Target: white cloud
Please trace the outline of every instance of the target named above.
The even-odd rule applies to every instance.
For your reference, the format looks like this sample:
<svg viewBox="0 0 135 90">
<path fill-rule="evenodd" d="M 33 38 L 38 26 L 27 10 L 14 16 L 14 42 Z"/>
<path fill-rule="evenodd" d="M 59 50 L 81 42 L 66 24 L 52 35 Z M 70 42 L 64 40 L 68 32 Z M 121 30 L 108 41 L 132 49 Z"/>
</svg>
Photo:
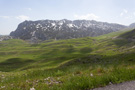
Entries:
<svg viewBox="0 0 135 90">
<path fill-rule="evenodd" d="M 124 9 L 123 11 L 124 13 L 128 13 L 128 10 Z"/>
<path fill-rule="evenodd" d="M 0 16 L 0 18 L 2 18 L 7 19 L 11 17 L 9 16 Z"/>
<path fill-rule="evenodd" d="M 123 16 L 124 14 L 125 13 L 121 13 L 120 16 Z"/>
<path fill-rule="evenodd" d="M 74 17 L 75 19 L 79 19 L 92 20 L 98 20 L 99 18 L 99 16 L 94 15 L 96 14 L 91 13 L 90 14 L 82 15 L 76 15 L 75 13 Z"/>
<path fill-rule="evenodd" d="M 19 15 L 21 16 L 17 16 L 16 19 L 23 21 L 31 19 L 30 18 L 30 17 L 23 15 Z"/>
<path fill-rule="evenodd" d="M 128 13 L 128 10 L 124 9 L 123 10 L 120 14 L 120 16 L 124 16 L 123 15 Z"/>
</svg>

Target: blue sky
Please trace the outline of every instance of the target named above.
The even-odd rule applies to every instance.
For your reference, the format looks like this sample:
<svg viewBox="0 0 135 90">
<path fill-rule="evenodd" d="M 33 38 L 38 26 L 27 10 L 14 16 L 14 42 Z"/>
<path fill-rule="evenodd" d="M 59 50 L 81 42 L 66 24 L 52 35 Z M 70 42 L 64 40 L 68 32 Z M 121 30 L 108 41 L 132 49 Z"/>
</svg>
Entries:
<svg viewBox="0 0 135 90">
<path fill-rule="evenodd" d="M 23 22 L 25 20 L 40 20 L 51 19 L 56 20 L 63 19 L 67 19 L 71 20 L 80 19 L 94 20 L 106 22 L 123 24 L 124 25 L 128 25 L 134 22 L 135 22 L 135 0 L 0 0 L 0 34 L 4 34 L 2 35 L 8 34 L 16 29 L 19 23 Z"/>
</svg>

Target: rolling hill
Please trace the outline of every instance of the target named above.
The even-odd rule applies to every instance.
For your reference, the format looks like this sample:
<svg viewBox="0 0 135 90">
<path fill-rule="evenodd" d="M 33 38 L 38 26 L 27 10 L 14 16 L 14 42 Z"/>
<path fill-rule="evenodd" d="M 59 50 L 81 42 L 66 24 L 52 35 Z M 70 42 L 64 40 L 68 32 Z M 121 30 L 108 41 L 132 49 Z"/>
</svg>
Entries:
<svg viewBox="0 0 135 90">
<path fill-rule="evenodd" d="M 123 34 L 118 37 L 121 38 L 122 38 L 134 41 L 135 39 L 135 29 L 133 29 L 133 30 Z"/>
<path fill-rule="evenodd" d="M 18 39 L 12 39 L 0 42 L 0 79 L 0 89 L 5 90 L 29 90 L 33 88 L 37 90 L 45 90 L 43 89 L 50 90 L 85 90 L 107 85 L 110 83 L 118 83 L 130 80 L 134 80 L 135 76 L 135 70 L 134 72 L 135 66 L 135 42 L 124 38 L 116 38 L 119 37 L 127 37 L 131 35 L 129 34 L 135 31 L 133 30 L 127 31 L 121 30 L 123 31 L 114 32 L 96 37 L 86 37 L 74 39 L 59 40 L 51 39 L 38 44 L 31 44 L 25 41 Z"/>
</svg>

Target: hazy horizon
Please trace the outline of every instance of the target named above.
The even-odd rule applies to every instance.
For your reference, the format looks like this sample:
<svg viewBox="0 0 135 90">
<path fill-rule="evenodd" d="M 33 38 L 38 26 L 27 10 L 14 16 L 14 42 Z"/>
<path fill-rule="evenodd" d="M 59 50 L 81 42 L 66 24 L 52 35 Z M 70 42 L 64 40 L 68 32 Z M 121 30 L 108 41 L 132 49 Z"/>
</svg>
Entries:
<svg viewBox="0 0 135 90">
<path fill-rule="evenodd" d="M 0 26 L 1 24 L 0 31 L 0 35 L 7 35 L 12 31 L 13 31 L 17 28 L 18 24 L 26 20 L 30 20 L 34 21 L 39 20 L 47 20 L 45 19 L 54 20 L 59 20 L 63 19 L 74 20 L 79 20 L 77 19 L 83 20 L 81 19 L 90 20 L 94 20 L 104 22 L 112 23 L 116 23 L 124 25 L 128 25 L 134 22 L 135 16 L 135 7 L 133 7 L 135 2 L 135 1 L 131 0 L 124 0 L 126 1 L 120 0 L 101 0 L 103 1 L 95 0 L 70 0 L 66 1 L 60 0 L 53 1 L 55 0 L 20 0 L 22 1 L 16 0 L 12 1 L 6 0 L 0 0 Z"/>
</svg>

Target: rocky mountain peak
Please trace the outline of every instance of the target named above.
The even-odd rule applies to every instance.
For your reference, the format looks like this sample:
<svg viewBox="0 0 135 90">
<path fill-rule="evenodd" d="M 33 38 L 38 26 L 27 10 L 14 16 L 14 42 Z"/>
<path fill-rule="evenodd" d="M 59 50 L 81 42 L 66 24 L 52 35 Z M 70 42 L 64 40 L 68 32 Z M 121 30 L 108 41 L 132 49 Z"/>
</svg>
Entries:
<svg viewBox="0 0 135 90">
<path fill-rule="evenodd" d="M 61 19 L 63 20 L 47 20 L 29 21 L 25 21 L 19 24 L 16 30 L 10 33 L 10 36 L 14 36 L 13 37 L 25 40 L 30 40 L 34 38 L 34 40 L 36 39 L 40 40 L 57 39 L 64 39 L 77 38 L 91 36 L 91 37 L 100 35 L 105 34 L 112 32 L 114 32 L 120 30 L 124 28 L 126 28 L 126 26 L 122 25 L 109 23 L 103 22 L 99 22 L 92 20 L 75 20 L 73 21 L 65 19 Z"/>
</svg>

